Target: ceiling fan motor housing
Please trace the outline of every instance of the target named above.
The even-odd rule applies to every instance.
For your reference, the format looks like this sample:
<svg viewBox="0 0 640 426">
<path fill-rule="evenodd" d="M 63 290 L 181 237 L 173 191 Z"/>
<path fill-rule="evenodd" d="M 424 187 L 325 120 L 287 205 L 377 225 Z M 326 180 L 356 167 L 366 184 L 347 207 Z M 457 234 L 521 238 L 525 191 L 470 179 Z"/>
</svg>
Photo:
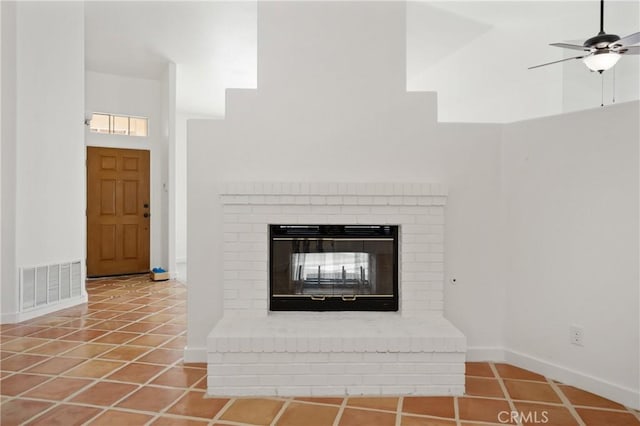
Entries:
<svg viewBox="0 0 640 426">
<path fill-rule="evenodd" d="M 585 41 L 583 45 L 585 48 L 606 49 L 610 44 L 620 40 L 620 36 L 613 34 L 599 33 L 599 34 Z"/>
</svg>

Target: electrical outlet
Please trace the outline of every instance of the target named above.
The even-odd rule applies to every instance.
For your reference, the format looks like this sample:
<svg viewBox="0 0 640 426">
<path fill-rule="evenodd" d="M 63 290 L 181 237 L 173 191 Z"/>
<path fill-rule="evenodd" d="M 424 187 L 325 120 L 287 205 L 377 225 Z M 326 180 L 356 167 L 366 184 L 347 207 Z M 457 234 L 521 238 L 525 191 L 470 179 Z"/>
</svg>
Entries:
<svg viewBox="0 0 640 426">
<path fill-rule="evenodd" d="M 577 326 L 573 325 L 575 326 L 570 326 L 570 343 L 575 345 L 582 346 L 583 346 L 583 337 L 584 332 L 582 327 Z"/>
</svg>

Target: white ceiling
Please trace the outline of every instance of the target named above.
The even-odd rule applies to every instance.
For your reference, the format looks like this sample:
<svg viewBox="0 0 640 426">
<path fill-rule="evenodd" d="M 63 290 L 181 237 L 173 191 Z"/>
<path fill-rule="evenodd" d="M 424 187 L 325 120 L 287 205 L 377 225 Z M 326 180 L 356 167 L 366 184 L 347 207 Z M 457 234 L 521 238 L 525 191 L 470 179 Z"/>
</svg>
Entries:
<svg viewBox="0 0 640 426">
<path fill-rule="evenodd" d="M 463 2 L 451 1 L 409 3 L 407 23 L 407 85 L 410 90 L 438 90 L 441 120 L 450 121 L 506 121 L 567 111 L 567 90 L 585 90 L 596 83 L 563 84 L 563 80 L 575 73 L 589 74 L 581 64 L 558 65 L 528 72 L 525 67 L 562 58 L 567 52 L 547 45 L 552 42 L 571 41 L 580 42 L 598 32 L 598 1 L 512 1 L 493 2 L 468 0 Z M 224 89 L 230 87 L 255 88 L 257 77 L 257 4 L 252 1 L 148 1 L 136 2 L 90 1 L 85 4 L 86 64 L 87 70 L 151 79 L 160 78 L 170 60 L 177 64 L 177 107 L 183 113 L 213 116 L 224 116 Z M 622 36 L 640 30 L 639 1 L 608 0 L 606 4 L 605 30 Z M 618 84 L 630 80 L 621 100 L 638 99 L 637 80 L 640 56 L 622 57 L 630 63 L 616 68 Z M 513 109 L 514 91 L 530 90 L 533 96 L 531 106 Z"/>
<path fill-rule="evenodd" d="M 159 79 L 165 70 L 167 62 L 175 62 L 177 70 L 177 106 L 180 111 L 201 115 L 224 116 L 224 90 L 228 87 L 255 87 L 257 63 L 256 54 L 256 2 L 172 1 L 146 1 L 138 2 L 90 1 L 85 3 L 85 62 L 88 70 L 149 79 Z"/>
</svg>

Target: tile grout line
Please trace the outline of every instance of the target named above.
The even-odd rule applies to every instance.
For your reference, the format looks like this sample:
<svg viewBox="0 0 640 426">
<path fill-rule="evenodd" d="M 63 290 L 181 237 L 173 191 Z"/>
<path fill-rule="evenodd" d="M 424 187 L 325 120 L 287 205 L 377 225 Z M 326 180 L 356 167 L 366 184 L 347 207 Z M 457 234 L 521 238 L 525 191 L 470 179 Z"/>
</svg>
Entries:
<svg viewBox="0 0 640 426">
<path fill-rule="evenodd" d="M 218 420 L 219 424 L 233 426 L 258 426 L 254 424 L 253 424 L 238 422 L 233 421 L 229 420 Z M 208 424 L 212 424 L 214 423 L 210 423 Z"/>
<path fill-rule="evenodd" d="M 96 355 L 93 357 L 98 357 L 112 350 L 124 345 L 152 349 L 157 349 L 164 348 L 161 346 L 150 346 L 138 344 L 131 344 L 130 342 L 146 335 L 149 335 L 149 331 L 144 333 L 135 333 L 137 336 L 129 340 L 118 343 L 110 343 L 90 341 L 83 341 L 67 340 L 63 339 L 64 336 L 52 339 L 43 345 L 39 345 L 19 352 L 5 351 L 5 352 L 13 354 L 2 360 L 3 362 L 12 358 L 18 355 L 38 356 L 51 358 L 54 357 L 62 357 L 75 350 L 85 344 L 91 344 L 109 346 L 115 346 L 106 350 L 102 353 Z M 31 352 L 31 350 L 56 342 L 76 344 L 75 346 L 63 349 L 56 353 Z M 155 334 L 151 333 L 150 335 L 157 336 L 166 336 L 170 338 L 167 341 L 162 343 L 163 345 L 168 343 L 174 339 L 182 336 L 178 335 L 174 337 L 169 335 Z M 12 372 L 23 372 L 28 368 L 32 368 L 47 360 L 44 360 L 27 366 L 20 370 L 16 370 Z M 85 358 L 81 356 L 69 356 L 73 358 Z M 170 348 L 169 349 L 178 350 L 180 349 Z"/>
<path fill-rule="evenodd" d="M 188 389 L 184 389 L 182 393 L 165 407 L 157 412 L 157 416 L 154 418 L 158 418 L 160 417 L 164 414 L 171 414 L 173 413 L 168 413 L 168 410 L 174 406 L 192 390 Z"/>
<path fill-rule="evenodd" d="M 377 408 L 365 407 L 350 405 L 347 404 L 346 408 L 363 411 L 369 411 L 388 414 L 393 414 L 397 412 L 394 410 L 381 409 Z M 335 404 L 329 404 L 313 402 L 305 401 L 297 401 L 300 403 L 324 406 L 333 407 L 340 406 Z M 376 396 L 372 398 L 377 398 Z"/>
<path fill-rule="evenodd" d="M 399 396 L 396 408 L 396 415 L 395 426 L 401 426 L 402 418 L 402 411 L 404 399 L 404 396 Z"/>
<path fill-rule="evenodd" d="M 100 411 L 86 421 L 82 423 L 82 426 L 88 425 L 95 420 L 104 413 L 106 413 L 109 409 L 111 407 L 100 407 L 101 409 Z"/>
<path fill-rule="evenodd" d="M 502 391 L 503 391 L 506 400 L 512 412 L 517 412 L 515 405 L 507 389 L 505 384 L 496 367 L 494 362 L 488 362 L 489 365 L 493 373 L 497 379 Z M 521 426 L 523 425 L 518 417 L 518 425 Z"/>
<path fill-rule="evenodd" d="M 506 378 L 507 380 L 512 381 L 520 382 L 533 383 L 546 383 L 547 378 L 543 376 L 545 380 L 533 380 L 529 379 L 513 378 Z M 471 375 L 467 375 L 467 374 L 464 376 L 476 379 L 493 380 L 495 379 L 495 377 L 477 376 Z"/>
<path fill-rule="evenodd" d="M 635 414 L 630 408 L 623 406 L 625 408 L 621 409 L 611 408 L 606 407 L 594 406 L 583 405 L 570 403 L 574 408 L 581 408 L 593 410 L 603 411 L 615 413 L 626 413 L 630 411 L 631 411 L 632 414 Z"/>
<path fill-rule="evenodd" d="M 270 399 L 285 400 L 290 399 L 294 402 L 300 404 L 312 405 L 328 407 L 338 407 L 342 404 L 335 404 L 324 402 L 312 401 L 308 401 L 297 398 L 316 398 L 313 396 L 262 396 Z M 339 396 L 325 396 L 328 398 L 342 398 Z M 325 398 L 323 397 L 317 397 L 320 398 Z"/>
<path fill-rule="evenodd" d="M 454 418 L 456 425 L 457 426 L 461 426 L 461 420 L 460 420 L 458 396 L 454 396 L 453 398 L 454 408 Z"/>
<path fill-rule="evenodd" d="M 125 407 L 119 407 L 98 405 L 89 403 L 73 402 L 68 401 L 66 405 L 69 405 L 79 407 L 88 407 L 95 408 L 103 410 L 114 410 L 121 411 L 129 413 L 138 414 L 144 414 L 153 416 L 159 412 L 137 409 Z M 201 417 L 169 413 L 162 412 L 161 414 L 168 414 L 169 417 L 173 417 L 183 419 L 193 419 L 201 421 L 206 421 L 205 418 Z M 35 401 L 42 401 L 35 399 L 29 398 L 25 398 L 24 400 Z M 48 409 L 40 412 L 38 416 L 50 410 Z M 55 405 L 62 405 L 62 400 L 60 403 Z"/>
<path fill-rule="evenodd" d="M 282 416 L 293 400 L 294 399 L 288 398 L 284 403 L 276 415 L 272 420 L 270 424 L 270 426 L 275 426 Z"/>
<path fill-rule="evenodd" d="M 338 426 L 345 408 L 347 403 L 348 398 L 346 395 L 343 399 L 342 403 L 339 408 L 335 418 L 334 419 L 333 426 Z"/>
<path fill-rule="evenodd" d="M 566 409 L 568 410 L 580 426 L 585 426 L 584 422 L 577 412 L 575 408 L 572 404 L 568 398 L 562 391 L 560 387 L 551 379 L 547 378 L 547 381 L 552 388 L 558 395 Z"/>
<path fill-rule="evenodd" d="M 105 411 L 111 410 L 120 411 L 133 414 L 142 414 L 151 416 L 153 420 L 158 412 L 150 411 L 146 410 L 129 408 L 123 407 L 113 407 L 111 406 L 107 407 L 93 404 L 79 403 L 72 403 L 68 405 L 83 407 L 88 407 L 102 409 Z M 207 418 L 194 416 L 169 413 L 160 413 L 163 414 L 168 414 L 168 417 L 183 419 L 203 421 L 207 422 Z"/>
<path fill-rule="evenodd" d="M 209 424 L 212 424 L 220 419 L 220 418 L 227 410 L 237 399 L 235 398 L 230 398 L 224 406 L 214 415 L 212 419 L 210 419 Z"/>
<path fill-rule="evenodd" d="M 155 416 L 159 413 L 151 411 L 138 410 L 126 408 L 122 408 L 118 407 L 113 409 L 134 414 L 141 414 L 148 415 L 152 417 L 145 425 L 149 425 L 156 420 L 163 417 L 171 419 L 188 420 L 192 420 L 202 422 L 204 422 L 208 424 L 212 422 L 212 420 L 209 420 L 203 417 L 190 416 L 171 413 L 162 413 L 162 415 Z M 132 424 L 128 426 L 133 426 Z"/>
<path fill-rule="evenodd" d="M 450 417 L 443 417 L 435 415 L 426 414 L 422 414 L 407 412 L 403 412 L 403 414 L 407 415 L 407 416 L 426 419 L 430 420 L 449 421 L 456 420 Z M 478 420 L 469 420 L 461 419 L 461 421 L 468 422 L 481 422 Z M 432 398 L 428 396 L 427 396 L 424 398 Z"/>
</svg>

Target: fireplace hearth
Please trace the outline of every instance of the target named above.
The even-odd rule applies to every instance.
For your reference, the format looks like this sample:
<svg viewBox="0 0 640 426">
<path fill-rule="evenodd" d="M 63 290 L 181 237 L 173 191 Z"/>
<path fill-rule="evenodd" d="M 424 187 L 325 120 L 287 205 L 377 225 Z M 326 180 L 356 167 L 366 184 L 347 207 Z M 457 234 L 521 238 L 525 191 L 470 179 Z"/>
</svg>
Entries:
<svg viewBox="0 0 640 426">
<path fill-rule="evenodd" d="M 398 225 L 270 225 L 269 275 L 270 279 L 270 311 L 398 311 Z"/>
</svg>

